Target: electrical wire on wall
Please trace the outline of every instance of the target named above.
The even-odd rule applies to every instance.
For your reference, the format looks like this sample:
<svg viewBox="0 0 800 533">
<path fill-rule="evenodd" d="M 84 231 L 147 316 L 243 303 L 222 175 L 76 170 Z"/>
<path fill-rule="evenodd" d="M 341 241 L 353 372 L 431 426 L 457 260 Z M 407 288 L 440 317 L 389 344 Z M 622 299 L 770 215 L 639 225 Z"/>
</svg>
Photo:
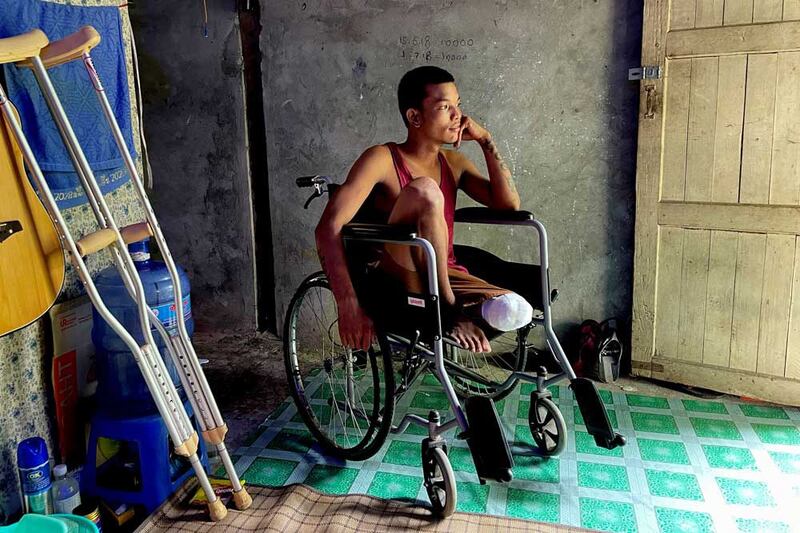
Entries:
<svg viewBox="0 0 800 533">
<path fill-rule="evenodd" d="M 153 180 L 152 169 L 150 164 L 144 130 L 143 111 L 143 102 L 137 49 L 130 20 L 130 17 L 126 17 L 129 34 L 131 35 L 131 41 L 132 59 L 137 110 L 137 116 L 139 124 L 139 132 L 142 152 L 143 178 L 145 187 L 149 190 L 153 190 Z M 202 3 L 203 16 L 202 29 L 204 37 L 208 38 L 208 15 L 207 0 L 203 0 Z M 122 2 L 119 7 L 122 9 L 127 8 L 130 2 Z"/>
<path fill-rule="evenodd" d="M 139 124 L 139 132 L 141 147 L 141 155 L 143 170 L 143 179 L 146 189 L 153 190 L 153 180 L 152 171 L 149 160 L 149 155 L 146 142 L 144 130 L 143 111 L 143 102 L 137 50 L 130 17 L 123 17 L 127 24 L 127 28 L 131 38 L 132 61 L 135 90 L 135 95 L 137 110 L 137 116 Z M 119 5 L 120 9 L 127 8 L 130 2 L 124 2 Z"/>
<path fill-rule="evenodd" d="M 208 38 L 208 17 L 207 0 L 203 0 L 203 25 L 202 25 L 204 37 Z"/>
</svg>

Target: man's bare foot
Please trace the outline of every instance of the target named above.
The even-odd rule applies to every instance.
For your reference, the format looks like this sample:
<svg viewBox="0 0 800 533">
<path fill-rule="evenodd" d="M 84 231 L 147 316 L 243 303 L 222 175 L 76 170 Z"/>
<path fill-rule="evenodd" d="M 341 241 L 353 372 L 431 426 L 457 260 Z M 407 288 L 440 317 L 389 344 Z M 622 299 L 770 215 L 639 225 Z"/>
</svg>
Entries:
<svg viewBox="0 0 800 533">
<path fill-rule="evenodd" d="M 491 348 L 490 344 L 483 330 L 467 317 L 460 314 L 455 320 L 454 325 L 449 334 L 464 348 L 474 352 L 490 352 Z"/>
</svg>

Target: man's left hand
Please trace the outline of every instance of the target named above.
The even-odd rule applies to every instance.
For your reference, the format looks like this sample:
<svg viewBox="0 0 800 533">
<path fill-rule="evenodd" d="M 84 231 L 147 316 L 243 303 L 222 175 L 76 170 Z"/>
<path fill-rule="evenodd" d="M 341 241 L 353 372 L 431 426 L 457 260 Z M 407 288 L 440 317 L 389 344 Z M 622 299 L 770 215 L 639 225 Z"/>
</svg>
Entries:
<svg viewBox="0 0 800 533">
<path fill-rule="evenodd" d="M 462 114 L 459 136 L 454 145 L 455 148 L 459 148 L 462 141 L 474 140 L 480 142 L 491 137 L 488 131 L 483 127 L 468 116 Z"/>
</svg>

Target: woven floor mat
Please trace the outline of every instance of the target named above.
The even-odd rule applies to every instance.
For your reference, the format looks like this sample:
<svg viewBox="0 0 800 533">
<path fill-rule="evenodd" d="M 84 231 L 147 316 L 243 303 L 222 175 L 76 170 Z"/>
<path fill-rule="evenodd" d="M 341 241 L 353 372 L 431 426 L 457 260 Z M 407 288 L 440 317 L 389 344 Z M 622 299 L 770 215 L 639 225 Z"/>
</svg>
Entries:
<svg viewBox="0 0 800 533">
<path fill-rule="evenodd" d="M 417 530 L 436 532 L 522 532 L 559 533 L 589 531 L 584 529 L 480 514 L 458 513 L 445 520 L 434 520 L 429 510 L 413 502 L 405 503 L 400 501 L 384 500 L 366 495 L 337 496 L 324 494 L 303 485 L 296 484 L 278 488 L 248 486 L 254 504 L 246 511 L 231 510 L 223 521 L 216 523 L 209 522 L 204 510 L 188 506 L 186 502 L 194 483 L 179 492 L 150 517 L 137 529 L 137 533 L 176 532 L 298 532 L 320 531 L 365 533 L 382 531 Z"/>
</svg>

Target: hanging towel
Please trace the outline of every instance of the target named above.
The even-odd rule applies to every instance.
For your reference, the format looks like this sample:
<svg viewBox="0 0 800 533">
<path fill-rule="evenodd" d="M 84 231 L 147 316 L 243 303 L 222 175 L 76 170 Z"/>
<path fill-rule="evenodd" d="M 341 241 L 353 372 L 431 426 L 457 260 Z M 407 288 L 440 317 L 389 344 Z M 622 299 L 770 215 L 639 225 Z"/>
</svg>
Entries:
<svg viewBox="0 0 800 533">
<path fill-rule="evenodd" d="M 71 6 L 37 0 L 17 0 L 3 7 L 3 14 L 0 18 L 0 37 L 9 37 L 40 27 L 52 42 L 65 37 L 85 25 L 92 25 L 101 36 L 101 42 L 92 52 L 92 58 L 126 142 L 134 157 L 129 91 L 119 7 Z M 110 192 L 128 181 L 129 177 L 82 61 L 73 62 L 47 70 L 78 140 L 104 194 Z M 5 64 L 6 87 L 9 97 L 19 111 L 25 134 L 60 208 L 72 207 L 87 202 L 84 192 L 31 70 Z"/>
</svg>

